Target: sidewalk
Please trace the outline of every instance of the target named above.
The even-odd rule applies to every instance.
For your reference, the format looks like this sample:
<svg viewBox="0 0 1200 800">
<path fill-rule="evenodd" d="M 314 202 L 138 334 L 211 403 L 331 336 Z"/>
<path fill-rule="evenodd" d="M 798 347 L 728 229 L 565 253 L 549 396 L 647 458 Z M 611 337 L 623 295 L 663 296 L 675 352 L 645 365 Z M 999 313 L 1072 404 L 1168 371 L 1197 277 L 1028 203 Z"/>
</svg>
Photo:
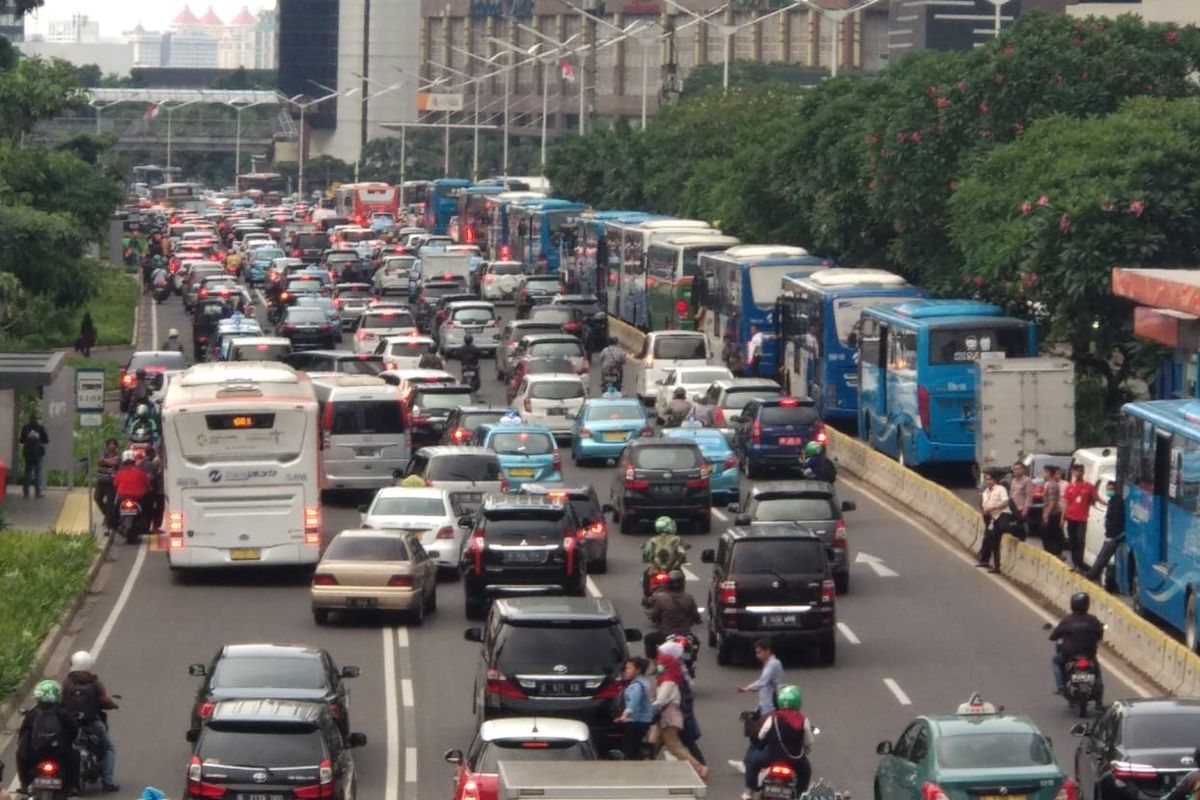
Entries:
<svg viewBox="0 0 1200 800">
<path fill-rule="evenodd" d="M 56 530 L 62 532 L 85 534 L 91 533 L 92 504 L 89 490 L 84 488 L 69 489 L 58 487 L 48 487 L 43 499 L 23 499 L 21 485 L 9 484 L 2 508 L 9 530 L 42 531 Z"/>
</svg>

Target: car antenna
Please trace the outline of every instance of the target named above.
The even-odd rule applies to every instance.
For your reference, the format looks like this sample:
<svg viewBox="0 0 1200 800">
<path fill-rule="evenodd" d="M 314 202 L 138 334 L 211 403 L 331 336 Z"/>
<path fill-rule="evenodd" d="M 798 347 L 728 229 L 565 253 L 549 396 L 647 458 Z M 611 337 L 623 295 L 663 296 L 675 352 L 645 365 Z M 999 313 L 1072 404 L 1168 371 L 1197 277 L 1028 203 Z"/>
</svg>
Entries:
<svg viewBox="0 0 1200 800">
<path fill-rule="evenodd" d="M 539 734 L 537 719 L 536 715 L 533 719 L 533 726 L 531 732 L 535 734 Z"/>
</svg>

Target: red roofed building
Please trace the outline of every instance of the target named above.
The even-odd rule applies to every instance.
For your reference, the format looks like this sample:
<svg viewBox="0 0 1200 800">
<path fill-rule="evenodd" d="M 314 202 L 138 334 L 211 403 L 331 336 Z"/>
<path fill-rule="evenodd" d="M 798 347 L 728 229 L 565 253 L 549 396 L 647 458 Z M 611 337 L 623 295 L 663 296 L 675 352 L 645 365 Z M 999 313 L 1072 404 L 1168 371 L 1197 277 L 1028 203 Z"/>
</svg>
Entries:
<svg viewBox="0 0 1200 800">
<path fill-rule="evenodd" d="M 189 6 L 185 5 L 182 11 L 171 21 L 171 28 L 183 28 L 194 27 L 200 25 L 200 21 L 191 11 Z"/>
<path fill-rule="evenodd" d="M 216 15 L 212 7 L 210 5 L 204 16 L 198 21 L 200 25 L 212 27 L 224 27 L 225 23 Z"/>
<path fill-rule="evenodd" d="M 256 16 L 250 12 L 247 6 L 243 6 L 239 14 L 230 21 L 229 26 L 252 26 L 257 24 L 258 20 Z"/>
</svg>

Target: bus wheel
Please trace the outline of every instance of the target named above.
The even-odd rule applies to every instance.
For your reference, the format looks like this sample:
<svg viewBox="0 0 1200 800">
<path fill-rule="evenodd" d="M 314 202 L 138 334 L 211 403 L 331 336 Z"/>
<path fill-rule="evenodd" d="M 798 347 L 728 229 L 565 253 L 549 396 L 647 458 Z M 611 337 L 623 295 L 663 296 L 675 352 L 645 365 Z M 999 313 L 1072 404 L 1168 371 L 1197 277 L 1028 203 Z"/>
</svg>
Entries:
<svg viewBox="0 0 1200 800">
<path fill-rule="evenodd" d="M 1187 601 L 1185 624 L 1185 642 L 1188 649 L 1194 653 L 1200 653 L 1200 640 L 1198 642 L 1196 598 L 1194 593 L 1189 593 Z"/>
</svg>

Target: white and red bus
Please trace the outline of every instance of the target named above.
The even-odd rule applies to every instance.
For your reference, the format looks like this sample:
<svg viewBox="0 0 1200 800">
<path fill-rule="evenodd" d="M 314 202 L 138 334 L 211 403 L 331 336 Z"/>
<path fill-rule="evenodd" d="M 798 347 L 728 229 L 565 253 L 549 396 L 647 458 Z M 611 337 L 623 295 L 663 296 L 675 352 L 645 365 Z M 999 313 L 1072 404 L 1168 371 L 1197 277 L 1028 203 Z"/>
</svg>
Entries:
<svg viewBox="0 0 1200 800">
<path fill-rule="evenodd" d="M 396 186 L 380 182 L 366 182 L 364 183 L 344 184 L 335 189 L 335 207 L 337 215 L 345 217 L 363 227 L 372 227 L 372 221 L 378 215 L 390 216 L 392 226 L 399 220 L 399 192 Z"/>
</svg>

